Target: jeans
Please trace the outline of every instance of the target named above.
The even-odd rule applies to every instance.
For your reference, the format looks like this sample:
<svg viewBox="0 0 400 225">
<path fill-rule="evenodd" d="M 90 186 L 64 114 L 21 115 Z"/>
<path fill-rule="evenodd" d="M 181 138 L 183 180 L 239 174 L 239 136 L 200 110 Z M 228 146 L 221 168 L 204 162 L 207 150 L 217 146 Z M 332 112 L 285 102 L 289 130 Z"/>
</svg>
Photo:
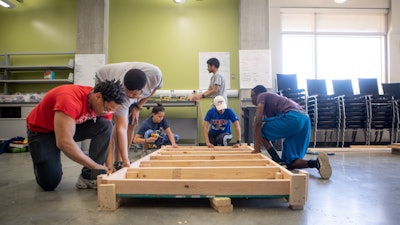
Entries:
<svg viewBox="0 0 400 225">
<path fill-rule="evenodd" d="M 28 130 L 27 134 L 29 147 L 33 163 L 35 178 L 36 176 L 36 181 L 41 188 L 46 191 L 52 191 L 59 185 L 63 173 L 60 155 L 60 150 L 56 145 L 56 140 L 54 132 L 45 133 L 31 132 Z M 113 127 L 111 121 L 100 117 L 96 122 L 89 120 L 81 124 L 77 124 L 75 134 L 73 138 L 77 142 L 82 141 L 87 139 L 91 139 L 89 150 L 89 157 L 97 163 L 103 165 L 106 159 L 108 147 Z M 93 170 L 83 166 L 81 173 L 83 178 L 92 180 L 97 179 L 97 175 L 107 173 L 103 170 Z"/>
<path fill-rule="evenodd" d="M 171 145 L 171 141 L 169 139 L 167 134 L 163 133 L 164 134 L 159 134 L 159 138 L 156 140 L 154 144 L 159 148 L 163 145 Z M 151 129 L 150 129 L 146 131 L 144 135 L 144 138 L 149 138 L 152 132 L 153 133 L 155 132 Z M 179 135 L 178 135 L 174 133 L 173 134 L 176 144 L 179 140 Z"/>
</svg>

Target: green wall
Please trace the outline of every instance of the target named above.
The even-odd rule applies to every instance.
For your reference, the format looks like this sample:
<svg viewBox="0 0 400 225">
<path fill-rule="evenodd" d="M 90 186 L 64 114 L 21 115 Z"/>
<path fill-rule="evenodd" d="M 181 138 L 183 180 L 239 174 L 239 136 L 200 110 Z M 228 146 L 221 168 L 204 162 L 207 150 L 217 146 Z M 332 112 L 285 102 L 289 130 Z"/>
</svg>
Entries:
<svg viewBox="0 0 400 225">
<path fill-rule="evenodd" d="M 1 31 L 0 40 L 0 54 L 8 52 L 75 52 L 76 45 L 77 15 L 77 0 L 64 0 L 60 1 L 48 0 L 26 0 L 22 3 L 11 0 L 17 6 L 11 10 L 0 6 L 0 27 Z M 11 57 L 11 65 L 67 65 L 69 57 L 62 57 L 58 56 L 54 57 L 40 56 L 42 57 L 23 56 Z M 23 84 L 9 84 L 9 89 L 11 93 L 20 92 L 44 92 L 56 86 L 56 84 L 35 84 L 31 85 Z M 13 73 L 13 79 L 32 79 L 43 75 L 43 71 L 38 71 L 27 73 Z M 66 79 L 68 76 L 68 72 L 56 71 L 56 78 L 61 78 Z M 0 83 L 0 92 L 3 92 L 3 85 Z M 0 61 L 4 60 L 0 55 Z"/>
<path fill-rule="evenodd" d="M 239 89 L 239 65 L 238 61 L 239 41 L 239 0 L 216 0 L 204 1 L 188 0 L 182 5 L 176 4 L 171 0 L 111 0 L 110 5 L 109 34 L 109 42 L 108 63 L 127 61 L 140 61 L 149 62 L 159 66 L 163 73 L 163 90 L 199 90 L 199 52 L 230 52 L 230 72 L 235 75 L 235 79 L 231 79 L 231 89 L 235 90 Z M 193 114 L 192 109 L 183 110 L 167 109 L 166 117 L 186 117 Z M 229 105 L 239 116 L 240 110 L 238 98 L 229 98 Z M 200 117 L 207 112 L 210 106 L 210 99 L 201 100 L 201 110 Z M 203 119 L 199 119 L 200 143 L 204 142 L 201 126 Z"/>
<path fill-rule="evenodd" d="M 109 42 L 108 63 L 127 61 L 143 61 L 152 63 L 160 67 L 163 73 L 164 90 L 197 90 L 199 86 L 199 65 L 198 58 L 199 52 L 230 52 L 230 68 L 231 74 L 235 74 L 235 78 L 231 78 L 231 89 L 235 90 L 239 89 L 239 67 L 238 62 L 239 40 L 239 0 L 188 0 L 182 5 L 175 4 L 172 0 L 109 0 Z M 18 6 L 13 9 L 6 9 L 0 6 L 0 27 L 2 31 L 0 38 L 0 53 L 9 52 L 75 52 L 76 44 L 77 16 L 77 0 L 25 0 L 23 4 L 13 1 Z M 239 102 L 237 98 L 229 98 L 229 107 L 234 109 L 236 113 L 240 114 Z M 175 117 L 187 116 L 190 112 L 183 110 L 172 110 L 167 115 Z M 201 110 L 204 114 L 210 106 L 210 99 L 201 100 Z M 30 89 L 38 88 L 40 92 L 42 87 L 33 85 Z M 15 88 L 14 92 L 23 90 Z M 204 140 L 201 135 L 200 143 Z"/>
<path fill-rule="evenodd" d="M 77 0 L 25 0 L 22 4 L 12 0 L 9 0 L 17 5 L 12 9 L 0 7 L 0 27 L 1 31 L 0 40 L 0 53 L 9 52 L 75 52 L 76 44 L 76 34 Z"/>
<path fill-rule="evenodd" d="M 222 0 L 202 1 L 188 0 L 182 5 L 176 4 L 171 0 L 153 0 L 149 1 L 141 0 L 111 0 L 110 5 L 109 38 L 109 62 L 132 61 L 146 61 L 157 65 L 163 70 L 164 89 L 199 89 L 198 73 L 199 69 L 198 56 L 199 52 L 230 52 L 231 60 L 231 73 L 238 74 L 239 22 L 238 0 Z M 233 79 L 231 83 L 231 89 L 239 89 L 238 79 Z"/>
</svg>

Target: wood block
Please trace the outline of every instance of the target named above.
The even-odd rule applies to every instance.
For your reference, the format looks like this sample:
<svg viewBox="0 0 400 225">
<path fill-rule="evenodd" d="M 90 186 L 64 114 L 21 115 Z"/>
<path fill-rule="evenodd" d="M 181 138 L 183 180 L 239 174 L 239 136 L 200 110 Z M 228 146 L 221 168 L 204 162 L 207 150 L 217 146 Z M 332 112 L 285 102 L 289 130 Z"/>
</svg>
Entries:
<svg viewBox="0 0 400 225">
<path fill-rule="evenodd" d="M 214 197 L 216 198 L 211 198 L 209 199 L 211 204 L 212 204 L 217 207 L 223 206 L 227 206 L 231 205 L 231 199 L 227 197 Z"/>
<path fill-rule="evenodd" d="M 119 205 L 119 204 L 117 200 L 115 189 L 115 184 L 98 184 L 98 201 L 100 210 L 104 210 L 113 211 L 117 209 Z"/>
<path fill-rule="evenodd" d="M 290 205 L 292 209 L 303 209 L 303 207 L 306 201 L 308 192 L 308 179 L 307 175 L 302 172 L 301 174 L 294 174 L 291 178 L 290 194 L 289 201 Z"/>
<path fill-rule="evenodd" d="M 400 155 L 400 149 L 392 148 L 392 154 L 396 154 Z"/>
<path fill-rule="evenodd" d="M 396 143 L 394 144 L 392 144 L 387 147 L 390 147 L 392 151 L 392 154 L 400 154 L 400 144 Z"/>
<path fill-rule="evenodd" d="M 220 213 L 228 213 L 233 212 L 233 206 L 232 204 L 228 205 L 220 206 L 215 206 L 212 202 L 210 205 L 217 211 Z"/>
</svg>

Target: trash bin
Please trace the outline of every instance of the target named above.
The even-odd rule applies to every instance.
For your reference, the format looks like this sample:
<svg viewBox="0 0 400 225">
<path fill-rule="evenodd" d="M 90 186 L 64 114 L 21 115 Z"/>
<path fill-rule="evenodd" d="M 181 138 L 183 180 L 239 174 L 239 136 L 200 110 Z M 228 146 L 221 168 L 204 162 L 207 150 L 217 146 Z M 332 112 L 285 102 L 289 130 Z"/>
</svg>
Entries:
<svg viewBox="0 0 400 225">
<path fill-rule="evenodd" d="M 244 139 L 245 143 L 249 144 L 254 143 L 254 133 L 253 124 L 255 115 L 256 107 L 244 107 L 242 108 L 243 112 L 243 116 L 244 132 Z"/>
</svg>

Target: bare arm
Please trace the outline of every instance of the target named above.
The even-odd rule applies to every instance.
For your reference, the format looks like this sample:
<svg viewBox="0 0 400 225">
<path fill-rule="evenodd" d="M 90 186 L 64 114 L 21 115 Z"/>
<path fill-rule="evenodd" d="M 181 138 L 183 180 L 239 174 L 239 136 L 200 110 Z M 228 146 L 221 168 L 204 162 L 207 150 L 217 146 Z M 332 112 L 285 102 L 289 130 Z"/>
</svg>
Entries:
<svg viewBox="0 0 400 225">
<path fill-rule="evenodd" d="M 133 107 L 133 109 L 129 112 L 129 116 L 132 117 L 132 123 L 129 125 L 138 125 L 139 123 L 139 116 L 140 108 L 142 108 L 145 103 L 154 95 L 157 90 L 158 89 L 154 89 L 149 96 L 146 97 L 139 100 L 138 104 L 139 108 Z"/>
<path fill-rule="evenodd" d="M 206 91 L 201 94 L 204 95 L 206 97 L 211 96 L 217 93 L 218 93 L 219 89 L 219 85 L 215 84 L 214 84 L 212 88 L 210 88 Z"/>
<path fill-rule="evenodd" d="M 114 134 L 115 146 L 118 150 L 122 160 L 124 168 L 125 167 L 129 167 L 130 165 L 129 159 L 128 156 L 128 148 L 127 127 L 127 119 L 125 116 L 121 116 L 115 115 L 114 118 Z M 110 148 L 109 151 L 111 150 Z"/>
<path fill-rule="evenodd" d="M 264 104 L 258 104 L 256 108 L 254 124 L 253 123 L 254 131 L 254 152 L 256 153 L 261 152 L 260 146 L 261 148 L 261 143 L 262 135 L 261 137 L 262 122 L 263 114 Z"/>
<path fill-rule="evenodd" d="M 138 104 L 140 107 L 144 107 L 142 106 L 154 95 L 157 90 L 158 89 L 154 89 L 149 96 L 146 97 L 141 99 Z"/>
<path fill-rule="evenodd" d="M 55 113 L 54 122 L 56 142 L 57 147 L 62 150 L 67 157 L 76 162 L 88 168 L 92 169 L 105 170 L 107 171 L 107 167 L 103 165 L 98 164 L 89 157 L 82 151 L 74 140 L 73 137 L 75 133 L 76 125 L 75 120 L 62 112 L 56 111 Z"/>
<path fill-rule="evenodd" d="M 237 120 L 232 124 L 234 124 L 236 132 L 237 140 L 241 141 L 241 130 L 240 125 L 238 120 Z M 236 143 L 232 146 L 235 147 L 236 147 L 236 148 L 240 146 L 240 143 Z"/>
<path fill-rule="evenodd" d="M 212 148 L 215 146 L 211 143 L 210 143 L 208 135 L 209 129 L 209 122 L 207 121 L 203 121 L 203 133 L 205 140 L 206 145 L 210 148 Z"/>
<path fill-rule="evenodd" d="M 218 93 L 219 89 L 219 85 L 215 84 L 212 88 L 210 88 L 201 94 L 199 93 L 192 96 L 191 100 L 194 101 L 198 100 L 202 98 L 204 94 L 204 97 L 209 97 L 210 96 L 215 94 Z"/>
<path fill-rule="evenodd" d="M 170 127 L 166 129 L 165 128 L 165 132 L 166 132 L 171 143 L 172 147 L 176 148 L 179 146 L 175 143 L 175 139 L 172 131 L 170 128 Z"/>
</svg>

